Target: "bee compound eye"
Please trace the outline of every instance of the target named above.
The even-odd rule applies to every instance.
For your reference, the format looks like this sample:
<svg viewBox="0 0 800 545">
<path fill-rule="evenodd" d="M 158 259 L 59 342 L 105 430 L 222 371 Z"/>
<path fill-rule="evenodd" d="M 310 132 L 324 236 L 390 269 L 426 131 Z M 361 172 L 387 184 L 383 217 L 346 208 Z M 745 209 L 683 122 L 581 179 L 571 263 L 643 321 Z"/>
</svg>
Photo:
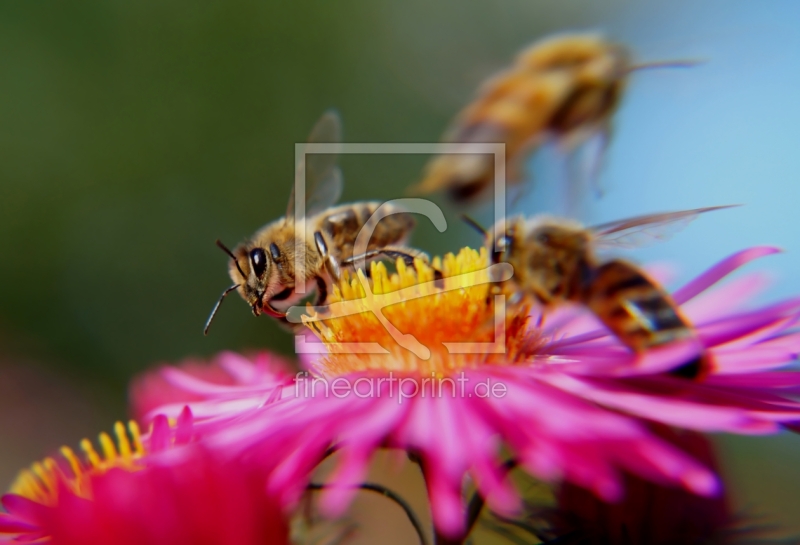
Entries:
<svg viewBox="0 0 800 545">
<path fill-rule="evenodd" d="M 261 278 L 266 270 L 267 264 L 267 258 L 265 252 L 262 248 L 256 248 L 250 251 L 250 259 L 252 264 L 253 270 L 257 277 Z"/>
</svg>

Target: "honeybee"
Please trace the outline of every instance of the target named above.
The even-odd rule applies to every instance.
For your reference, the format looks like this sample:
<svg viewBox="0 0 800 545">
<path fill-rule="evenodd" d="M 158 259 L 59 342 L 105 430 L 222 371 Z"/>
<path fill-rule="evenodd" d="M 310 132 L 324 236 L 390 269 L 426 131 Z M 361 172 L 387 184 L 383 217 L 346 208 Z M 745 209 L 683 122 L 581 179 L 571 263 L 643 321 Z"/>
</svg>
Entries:
<svg viewBox="0 0 800 545">
<path fill-rule="evenodd" d="M 697 357 L 678 368 L 672 373 L 689 378 L 701 377 L 709 368 L 709 359 L 699 342 L 694 328 L 668 293 L 636 265 L 617 259 L 602 261 L 596 257 L 595 250 L 605 247 L 630 247 L 646 241 L 665 237 L 669 230 L 681 227 L 703 213 L 729 207 L 719 206 L 668 213 L 646 215 L 587 228 L 576 221 L 543 215 L 526 219 L 521 216 L 500 222 L 487 232 L 467 217 L 469 223 L 482 231 L 494 263 L 507 262 L 514 267 L 514 277 L 495 286 L 500 292 L 518 294 L 529 297 L 546 306 L 570 301 L 585 305 L 624 345 L 636 353 L 677 341 L 696 341 L 700 351 Z"/>
<path fill-rule="evenodd" d="M 230 292 L 236 290 L 250 306 L 255 317 L 263 313 L 285 321 L 286 309 L 304 298 L 308 292 L 316 291 L 315 305 L 324 304 L 332 284 L 338 280 L 342 266 L 353 266 L 358 260 L 366 261 L 381 257 L 400 258 L 411 265 L 416 257 L 427 259 L 427 255 L 404 245 L 415 224 L 413 216 L 396 205 L 378 202 L 358 202 L 333 206 L 340 196 L 343 182 L 335 153 L 313 153 L 297 165 L 295 181 L 306 184 L 305 214 L 298 216 L 294 188 L 291 195 L 285 216 L 266 225 L 232 251 L 218 240 L 217 245 L 231 257 L 229 274 L 234 284 L 223 292 L 205 324 L 206 335 L 220 304 Z M 341 123 L 337 112 L 327 111 L 310 132 L 309 143 L 339 143 L 341 138 Z M 368 223 L 373 230 L 365 252 L 357 256 L 352 255 L 357 236 Z M 370 220 L 380 206 L 382 212 L 380 221 Z"/>
<path fill-rule="evenodd" d="M 599 148 L 589 177 L 595 183 L 602 157 L 610 139 L 612 115 L 619 105 L 629 72 L 644 68 L 691 65 L 696 63 L 680 61 L 633 65 L 628 49 L 593 34 L 569 34 L 546 38 L 520 52 L 511 67 L 490 79 L 480 87 L 476 99 L 460 112 L 443 138 L 444 142 L 452 144 L 456 147 L 432 159 L 426 168 L 422 181 L 411 189 L 412 193 L 427 194 L 445 189 L 455 201 L 468 201 L 484 193 L 494 179 L 493 155 L 458 152 L 460 144 L 487 143 L 506 143 L 507 182 L 519 182 L 522 177 L 521 165 L 528 152 L 540 146 L 549 138 L 553 138 L 570 153 L 591 137 L 599 137 Z"/>
</svg>

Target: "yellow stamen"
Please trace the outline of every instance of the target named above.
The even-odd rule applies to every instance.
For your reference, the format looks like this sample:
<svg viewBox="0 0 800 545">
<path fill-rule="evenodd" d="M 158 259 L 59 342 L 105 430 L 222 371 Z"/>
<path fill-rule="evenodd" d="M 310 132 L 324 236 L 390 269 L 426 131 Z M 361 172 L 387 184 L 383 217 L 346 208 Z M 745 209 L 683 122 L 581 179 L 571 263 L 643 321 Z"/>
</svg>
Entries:
<svg viewBox="0 0 800 545">
<path fill-rule="evenodd" d="M 84 453 L 86 454 L 87 460 L 93 469 L 100 469 L 102 464 L 102 460 L 95 450 L 93 445 L 88 439 L 84 438 L 80 443 L 80 446 Z"/>
<path fill-rule="evenodd" d="M 99 436 L 99 441 L 107 464 L 113 464 L 116 460 L 118 456 L 114 443 L 110 436 L 107 433 L 103 432 Z"/>
<path fill-rule="evenodd" d="M 10 489 L 11 493 L 23 496 L 42 504 L 51 505 L 57 503 L 58 481 L 62 482 L 75 493 L 83 497 L 90 497 L 89 480 L 91 476 L 101 474 L 113 468 L 121 468 L 129 470 L 137 470 L 142 466 L 138 462 L 146 453 L 138 426 L 135 422 L 130 421 L 126 430 L 124 423 L 117 422 L 114 427 L 114 433 L 117 438 L 116 446 L 110 434 L 104 433 L 99 434 L 99 442 L 103 456 L 100 456 L 88 439 L 81 440 L 80 446 L 86 457 L 83 463 L 71 448 L 64 446 L 59 451 L 65 463 L 61 465 L 53 458 L 47 458 L 41 462 L 35 462 L 30 469 L 22 470 Z M 133 441 L 133 449 L 129 439 L 128 432 Z"/>
<path fill-rule="evenodd" d="M 119 447 L 120 457 L 127 461 L 131 456 L 131 446 L 126 433 L 124 425 L 120 422 L 115 422 L 114 431 Z"/>
<path fill-rule="evenodd" d="M 312 313 L 303 320 L 328 346 L 330 354 L 323 359 L 320 372 L 327 375 L 338 375 L 353 372 L 375 370 L 409 373 L 421 376 L 442 376 L 469 367 L 490 363 L 507 363 L 524 357 L 519 348 L 530 348 L 527 329 L 527 309 L 517 309 L 505 316 L 502 297 L 497 307 L 492 287 L 488 255 L 485 249 L 477 251 L 465 247 L 458 255 L 448 254 L 442 259 L 436 258 L 429 264 L 417 259 L 413 268 L 398 259 L 395 273 L 390 274 L 383 263 L 371 263 L 371 282 L 360 269 L 355 275 L 346 273 L 338 286 L 334 286 L 326 312 Z M 436 281 L 436 271 L 440 271 L 444 278 Z"/>
<path fill-rule="evenodd" d="M 82 471 L 80 463 L 77 457 L 72 449 L 63 445 L 60 450 L 61 455 L 66 459 L 73 473 L 74 478 L 80 479 L 82 475 Z"/>
<path fill-rule="evenodd" d="M 138 425 L 135 421 L 131 420 L 128 427 L 134 443 L 135 453 L 134 458 L 137 454 L 139 456 L 143 456 L 145 452 L 141 437 L 140 429 Z"/>
<path fill-rule="evenodd" d="M 23 470 L 18 477 L 14 487 L 12 488 L 12 492 L 34 499 L 45 498 L 47 495 L 34 475 L 28 470 Z"/>
<path fill-rule="evenodd" d="M 32 465 L 31 469 L 41 485 L 42 489 L 48 492 L 52 492 L 53 490 L 52 486 L 53 480 L 45 468 L 44 465 L 38 462 L 36 462 Z"/>
</svg>

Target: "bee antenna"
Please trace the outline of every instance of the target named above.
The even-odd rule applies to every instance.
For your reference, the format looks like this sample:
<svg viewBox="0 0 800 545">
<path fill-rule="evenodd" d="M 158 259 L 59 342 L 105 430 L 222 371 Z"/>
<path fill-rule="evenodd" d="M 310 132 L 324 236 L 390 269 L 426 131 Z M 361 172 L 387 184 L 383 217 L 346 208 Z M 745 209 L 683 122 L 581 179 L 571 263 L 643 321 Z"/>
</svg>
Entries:
<svg viewBox="0 0 800 545">
<path fill-rule="evenodd" d="M 222 243 L 220 239 L 217 239 L 215 243 L 221 249 L 234 260 L 235 263 L 238 270 L 245 280 L 247 276 L 243 271 L 239 264 L 238 260 L 231 250 Z"/>
<path fill-rule="evenodd" d="M 484 237 L 487 235 L 487 230 L 482 226 L 475 220 L 466 214 L 462 214 L 460 217 L 465 223 L 474 229 Z"/>
<path fill-rule="evenodd" d="M 204 331 L 204 336 L 208 334 L 208 331 L 213 320 L 220 306 L 227 295 L 232 291 L 236 289 L 241 285 L 235 284 L 224 291 L 214 307 L 210 315 L 205 324 Z"/>
<path fill-rule="evenodd" d="M 697 60 L 676 60 L 674 61 L 660 61 L 648 62 L 631 66 L 627 70 L 627 72 L 631 72 L 650 69 L 673 68 L 690 68 L 704 63 L 703 61 Z"/>
</svg>

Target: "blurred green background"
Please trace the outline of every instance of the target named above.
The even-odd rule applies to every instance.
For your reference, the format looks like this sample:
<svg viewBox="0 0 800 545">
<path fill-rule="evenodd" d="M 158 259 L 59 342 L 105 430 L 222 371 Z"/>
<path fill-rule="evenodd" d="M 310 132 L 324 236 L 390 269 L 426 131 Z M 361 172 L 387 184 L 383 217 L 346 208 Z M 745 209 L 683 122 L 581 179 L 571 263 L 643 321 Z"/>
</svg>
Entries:
<svg viewBox="0 0 800 545">
<path fill-rule="evenodd" d="M 436 142 L 451 116 L 467 101 L 480 81 L 504 65 L 524 45 L 545 34 L 564 29 L 605 29 L 647 9 L 632 1 L 548 0 L 467 1 L 463 0 L 340 0 L 336 2 L 287 1 L 83 0 L 0 3 L 0 439 L 0 483 L 7 483 L 18 469 L 64 443 L 73 444 L 124 416 L 128 379 L 152 365 L 232 349 L 267 347 L 290 354 L 291 337 L 266 318 L 255 319 L 235 296 L 224 305 L 208 337 L 202 337 L 202 326 L 219 293 L 228 285 L 226 257 L 212 244 L 217 237 L 232 246 L 284 211 L 293 176 L 294 143 L 303 141 L 316 118 L 327 108 L 336 107 L 344 119 L 345 142 Z M 800 532 L 795 505 L 800 475 L 780 453 L 800 451 L 795 437 L 770 440 L 726 439 L 727 463 L 744 504 L 755 506 Z M 345 157 L 342 161 L 345 178 L 344 200 L 396 198 L 419 175 L 425 156 Z M 423 223 L 415 236 L 414 244 L 435 253 L 456 249 L 470 235 L 457 221 L 444 236 Z M 764 476 L 767 455 L 778 459 Z M 624 191 L 626 181 L 617 181 L 612 190 Z"/>
<path fill-rule="evenodd" d="M 225 348 L 268 345 L 289 352 L 289 337 L 266 319 L 254 320 L 240 301 L 228 301 L 208 339 L 201 336 L 203 322 L 222 289 L 228 285 L 226 257 L 212 244 L 218 236 L 232 246 L 284 211 L 293 178 L 294 143 L 303 141 L 315 120 L 326 108 L 337 107 L 344 120 L 346 142 L 436 141 L 449 118 L 471 94 L 476 84 L 524 44 L 556 27 L 590 24 L 594 13 L 581 4 L 520 1 L 502 3 L 347 1 L 341 2 L 167 1 L 130 3 L 107 1 L 4 3 L 0 6 L 0 207 L 0 233 L 4 255 L 0 267 L 0 317 L 5 350 L 38 355 L 65 372 L 108 382 L 120 394 L 131 374 L 156 361 L 210 353 Z M 394 198 L 416 177 L 426 157 L 343 157 L 346 185 L 343 200 Z M 452 248 L 424 226 L 418 238 L 434 252 Z"/>
</svg>

